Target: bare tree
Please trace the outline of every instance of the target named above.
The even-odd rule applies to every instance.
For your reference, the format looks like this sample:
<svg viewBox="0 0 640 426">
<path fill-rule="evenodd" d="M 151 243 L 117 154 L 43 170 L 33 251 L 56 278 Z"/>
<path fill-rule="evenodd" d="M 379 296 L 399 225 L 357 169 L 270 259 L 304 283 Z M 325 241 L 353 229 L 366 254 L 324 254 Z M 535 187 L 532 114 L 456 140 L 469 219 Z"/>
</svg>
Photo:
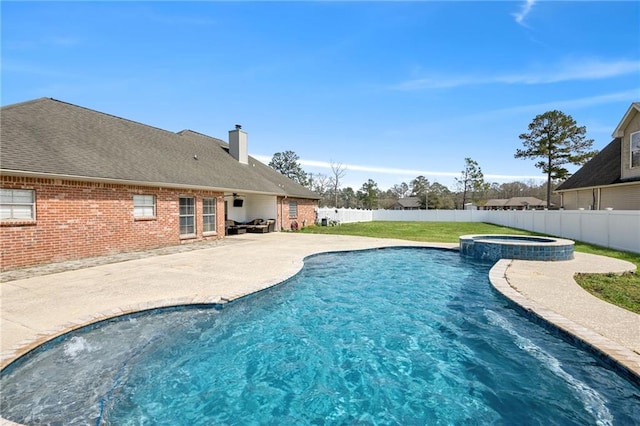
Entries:
<svg viewBox="0 0 640 426">
<path fill-rule="evenodd" d="M 342 163 L 338 163 L 330 161 L 331 170 L 333 175 L 330 180 L 332 186 L 334 197 L 335 202 L 334 207 L 338 208 L 339 189 L 340 187 L 341 181 L 344 176 L 346 172 L 346 167 Z"/>
<path fill-rule="evenodd" d="M 329 195 L 328 193 L 329 183 L 329 178 L 323 174 L 320 173 L 316 174 L 310 174 L 310 180 L 309 178 L 311 188 L 310 189 L 321 197 L 321 202 L 324 206 L 328 205 L 327 199 Z"/>
</svg>

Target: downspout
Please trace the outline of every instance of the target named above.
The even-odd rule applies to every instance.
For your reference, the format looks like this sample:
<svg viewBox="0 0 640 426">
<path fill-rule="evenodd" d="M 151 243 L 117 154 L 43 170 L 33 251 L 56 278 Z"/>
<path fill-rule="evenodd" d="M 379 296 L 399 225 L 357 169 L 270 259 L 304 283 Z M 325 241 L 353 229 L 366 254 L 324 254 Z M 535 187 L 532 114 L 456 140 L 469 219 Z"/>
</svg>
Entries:
<svg viewBox="0 0 640 426">
<path fill-rule="evenodd" d="M 287 195 L 285 195 L 281 202 L 280 207 L 281 213 L 280 211 L 281 227 L 281 231 L 284 230 L 283 221 L 284 221 L 283 212 L 285 200 L 287 199 Z"/>
</svg>

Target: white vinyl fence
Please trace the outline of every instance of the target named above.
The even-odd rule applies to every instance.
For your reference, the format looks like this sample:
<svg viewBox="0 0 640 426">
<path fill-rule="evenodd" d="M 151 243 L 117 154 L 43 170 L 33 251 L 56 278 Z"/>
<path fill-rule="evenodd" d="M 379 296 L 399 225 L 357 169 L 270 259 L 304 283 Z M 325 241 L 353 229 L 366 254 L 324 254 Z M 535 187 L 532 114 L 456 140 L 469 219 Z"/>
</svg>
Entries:
<svg viewBox="0 0 640 426">
<path fill-rule="evenodd" d="M 419 221 L 436 222 L 440 221 L 453 222 L 485 222 L 486 215 L 484 211 L 476 210 L 374 210 L 374 220 L 389 221 Z"/>
<path fill-rule="evenodd" d="M 317 219 L 318 217 L 318 223 L 322 223 L 322 219 L 327 219 L 328 222 L 335 223 L 335 222 L 342 223 L 367 222 L 373 220 L 373 210 L 351 209 L 341 208 L 339 209 L 324 207 L 318 209 Z"/>
<path fill-rule="evenodd" d="M 640 253 L 640 211 L 621 210 L 617 211 L 557 210 L 550 211 L 542 210 L 536 211 L 490 211 L 491 215 L 485 221 L 494 224 L 581 241 L 618 250 Z"/>
<path fill-rule="evenodd" d="M 483 222 L 576 240 L 618 250 L 640 253 L 640 211 L 632 210 L 591 211 L 587 210 L 540 210 L 508 211 L 460 210 L 372 210 L 321 208 L 317 211 L 319 224 L 324 217 L 330 223 L 364 222 L 373 220 L 388 221 L 414 221 Z"/>
</svg>

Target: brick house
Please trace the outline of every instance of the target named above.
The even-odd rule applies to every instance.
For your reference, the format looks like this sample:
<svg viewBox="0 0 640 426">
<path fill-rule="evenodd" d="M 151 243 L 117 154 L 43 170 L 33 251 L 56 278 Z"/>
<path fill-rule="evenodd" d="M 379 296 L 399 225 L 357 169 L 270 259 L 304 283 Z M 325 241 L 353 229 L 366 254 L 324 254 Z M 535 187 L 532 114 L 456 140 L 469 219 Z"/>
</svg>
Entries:
<svg viewBox="0 0 640 426">
<path fill-rule="evenodd" d="M 636 102 L 631 105 L 612 135 L 614 139 L 602 150 L 564 182 L 556 188 L 556 192 L 560 194 L 562 207 L 566 209 L 579 209 L 604 210 L 609 208 L 617 210 L 640 210 L 640 103 Z"/>
<path fill-rule="evenodd" d="M 248 135 L 238 126 L 229 132 L 229 143 L 188 130 L 175 133 L 49 98 L 41 98 L 0 108 L 0 230 L 2 257 L 1 271 L 46 263 L 175 245 L 196 241 L 225 238 L 225 219 L 243 222 L 258 218 L 276 220 L 275 230 L 286 230 L 315 223 L 319 196 L 248 155 Z"/>
</svg>

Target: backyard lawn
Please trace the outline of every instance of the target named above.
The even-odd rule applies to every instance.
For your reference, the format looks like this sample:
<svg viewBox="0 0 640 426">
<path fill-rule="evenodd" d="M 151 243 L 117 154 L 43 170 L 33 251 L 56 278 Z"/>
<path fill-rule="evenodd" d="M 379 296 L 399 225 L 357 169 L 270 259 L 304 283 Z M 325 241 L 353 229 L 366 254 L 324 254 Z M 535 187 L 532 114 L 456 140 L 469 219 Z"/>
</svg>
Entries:
<svg viewBox="0 0 640 426">
<path fill-rule="evenodd" d="M 395 238 L 415 241 L 434 242 L 447 242 L 458 243 L 460 235 L 473 234 L 495 234 L 540 235 L 526 231 L 484 223 L 472 222 L 398 222 L 375 221 L 371 222 L 350 223 L 339 226 L 312 226 L 304 228 L 301 232 L 310 233 L 335 234 L 387 238 Z M 640 254 L 613 250 L 576 241 L 575 250 L 581 252 L 607 256 L 624 260 L 634 263 L 638 269 L 635 273 L 621 275 L 607 274 L 578 274 L 575 279 L 583 288 L 602 299 L 636 313 L 640 314 Z"/>
</svg>

